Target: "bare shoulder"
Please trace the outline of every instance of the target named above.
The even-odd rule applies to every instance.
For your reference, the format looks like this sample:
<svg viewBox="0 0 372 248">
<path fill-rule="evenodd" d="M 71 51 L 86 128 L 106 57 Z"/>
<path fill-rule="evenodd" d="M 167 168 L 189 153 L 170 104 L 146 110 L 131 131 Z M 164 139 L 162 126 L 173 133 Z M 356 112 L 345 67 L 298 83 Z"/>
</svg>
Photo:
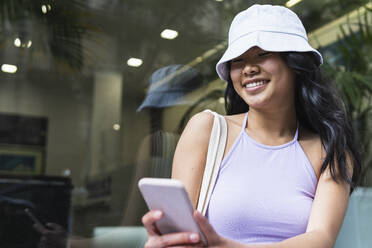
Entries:
<svg viewBox="0 0 372 248">
<path fill-rule="evenodd" d="M 318 179 L 319 179 L 321 167 L 323 163 L 324 159 L 324 150 L 322 144 L 321 139 L 319 135 L 305 128 L 301 127 L 300 126 L 299 133 L 299 137 L 298 139 L 301 146 L 309 160 L 315 172 Z"/>
<path fill-rule="evenodd" d="M 198 197 L 207 155 L 209 141 L 213 124 L 214 118 L 213 114 L 206 112 L 201 112 L 192 117 L 187 124 L 178 142 L 174 156 L 172 170 L 172 178 L 179 179 L 184 183 L 194 207 L 196 207 Z"/>
<path fill-rule="evenodd" d="M 208 143 L 209 143 L 210 136 L 213 125 L 214 117 L 212 113 L 205 112 L 202 112 L 195 114 L 188 122 L 184 130 L 183 131 L 179 141 L 179 143 L 190 142 L 197 146 L 199 145 L 204 146 Z"/>
<path fill-rule="evenodd" d="M 214 116 L 212 113 L 205 111 L 204 112 L 200 112 L 196 114 L 190 119 L 189 124 L 192 125 L 199 125 L 208 129 L 211 129 L 213 124 Z M 236 125 L 240 127 L 244 119 L 245 113 L 241 114 L 229 115 L 222 115 L 225 119 L 230 125 Z"/>
<path fill-rule="evenodd" d="M 189 121 L 185 128 L 184 133 L 186 135 L 196 132 L 202 135 L 202 136 L 198 138 L 209 140 L 214 120 L 214 116 L 212 113 L 208 112 L 200 112 L 193 116 Z M 234 115 L 223 115 L 227 123 L 229 131 L 230 133 L 230 130 L 236 130 L 234 129 L 240 130 L 242 123 L 244 119 L 244 114 L 238 114 Z M 203 135 L 206 134 L 208 135 Z"/>
<path fill-rule="evenodd" d="M 212 128 L 214 119 L 214 115 L 212 113 L 206 112 L 200 112 L 191 117 L 185 128 L 185 130 L 190 129 L 196 129 L 200 131 L 210 131 Z"/>
</svg>

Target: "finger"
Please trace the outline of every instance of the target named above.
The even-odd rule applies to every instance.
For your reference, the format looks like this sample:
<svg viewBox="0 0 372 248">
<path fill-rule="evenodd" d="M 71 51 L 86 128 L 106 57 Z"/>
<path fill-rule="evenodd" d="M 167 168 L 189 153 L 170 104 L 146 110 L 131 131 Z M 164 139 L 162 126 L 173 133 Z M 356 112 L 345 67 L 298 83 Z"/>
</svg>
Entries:
<svg viewBox="0 0 372 248">
<path fill-rule="evenodd" d="M 218 236 L 218 235 L 214 229 L 210 224 L 206 217 L 201 214 L 200 212 L 195 210 L 194 213 L 194 217 L 197 222 L 198 223 L 201 230 L 206 237 L 213 237 Z"/>
<path fill-rule="evenodd" d="M 200 248 L 205 247 L 200 241 L 198 244 L 188 245 L 181 245 L 171 246 L 171 248 Z"/>
<path fill-rule="evenodd" d="M 156 210 L 152 210 L 145 214 L 142 218 L 142 222 L 147 231 L 149 235 L 158 235 L 160 234 L 155 224 L 155 222 L 161 219 L 163 215 L 164 214 L 160 211 Z"/>
<path fill-rule="evenodd" d="M 199 243 L 200 239 L 199 235 L 195 233 L 185 232 L 181 232 L 183 233 L 177 233 L 167 234 L 160 236 L 156 237 L 155 240 L 156 244 L 153 245 L 163 247 L 173 246 L 171 247 L 176 246 L 185 247 L 190 246 L 195 247 L 195 245 Z"/>
</svg>

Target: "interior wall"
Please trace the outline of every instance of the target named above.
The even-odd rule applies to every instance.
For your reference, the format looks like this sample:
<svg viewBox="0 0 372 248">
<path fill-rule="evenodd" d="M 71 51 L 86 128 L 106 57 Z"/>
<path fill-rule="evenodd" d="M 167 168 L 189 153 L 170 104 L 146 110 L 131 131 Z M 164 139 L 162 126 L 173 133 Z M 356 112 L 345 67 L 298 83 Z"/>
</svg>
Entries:
<svg viewBox="0 0 372 248">
<path fill-rule="evenodd" d="M 48 127 L 45 166 L 45 171 L 47 175 L 61 175 L 64 170 L 70 169 L 72 180 L 75 185 L 80 183 L 80 177 L 84 168 L 87 164 L 89 137 L 91 110 L 91 91 L 83 91 L 79 98 L 71 92 L 67 87 L 63 90 L 57 90 L 52 87 L 47 88 L 40 84 L 24 79 L 21 81 L 15 81 L 11 78 L 1 78 L 0 91 L 0 112 L 23 115 L 40 116 L 48 118 Z"/>
</svg>

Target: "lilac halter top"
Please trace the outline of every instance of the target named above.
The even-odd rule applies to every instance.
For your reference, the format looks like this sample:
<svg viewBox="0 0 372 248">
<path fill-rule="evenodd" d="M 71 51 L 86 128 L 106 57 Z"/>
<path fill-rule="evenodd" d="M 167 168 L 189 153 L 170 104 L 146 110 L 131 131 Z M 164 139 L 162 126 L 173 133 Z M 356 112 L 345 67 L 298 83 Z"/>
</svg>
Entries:
<svg viewBox="0 0 372 248">
<path fill-rule="evenodd" d="M 298 134 L 298 128 L 293 140 L 285 144 L 277 146 L 270 146 L 261 144 L 251 138 L 245 131 L 248 113 L 245 116 L 241 132 L 221 164 L 206 215 L 210 222 L 217 232 L 224 237 L 243 243 L 267 243 L 278 242 L 305 232 L 307 225 L 316 189 L 317 181 L 316 175 L 306 155 L 297 140 Z"/>
</svg>

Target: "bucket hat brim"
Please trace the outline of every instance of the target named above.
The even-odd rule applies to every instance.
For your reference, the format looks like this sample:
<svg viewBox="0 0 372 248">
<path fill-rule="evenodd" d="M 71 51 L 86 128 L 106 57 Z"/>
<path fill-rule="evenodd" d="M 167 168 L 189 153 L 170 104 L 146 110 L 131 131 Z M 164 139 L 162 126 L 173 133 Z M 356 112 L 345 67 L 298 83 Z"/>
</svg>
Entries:
<svg viewBox="0 0 372 248">
<path fill-rule="evenodd" d="M 183 105 L 190 105 L 194 103 L 194 102 L 189 99 L 185 98 L 185 92 L 155 92 L 151 94 L 148 94 L 143 102 L 137 110 L 137 112 L 139 112 L 147 108 L 163 108 L 172 106 Z"/>
<path fill-rule="evenodd" d="M 163 108 L 178 105 L 186 105 L 191 104 L 194 102 L 186 97 L 187 95 L 198 88 L 203 85 L 203 78 L 199 71 L 195 68 L 190 67 L 186 65 L 169 65 L 156 70 L 151 76 L 149 80 L 149 89 L 143 102 L 137 110 L 138 112 L 148 108 Z"/>
<path fill-rule="evenodd" d="M 244 35 L 240 37 L 231 43 L 219 61 L 216 66 L 216 70 L 220 78 L 225 81 L 228 81 L 229 73 L 228 62 L 233 59 L 240 56 L 251 48 L 256 46 L 260 48 L 265 51 L 278 52 L 312 52 L 315 56 L 319 65 L 323 64 L 323 60 L 321 54 L 315 49 L 311 47 L 306 39 L 300 35 L 288 33 L 281 32 L 263 31 L 258 30 Z"/>
</svg>

